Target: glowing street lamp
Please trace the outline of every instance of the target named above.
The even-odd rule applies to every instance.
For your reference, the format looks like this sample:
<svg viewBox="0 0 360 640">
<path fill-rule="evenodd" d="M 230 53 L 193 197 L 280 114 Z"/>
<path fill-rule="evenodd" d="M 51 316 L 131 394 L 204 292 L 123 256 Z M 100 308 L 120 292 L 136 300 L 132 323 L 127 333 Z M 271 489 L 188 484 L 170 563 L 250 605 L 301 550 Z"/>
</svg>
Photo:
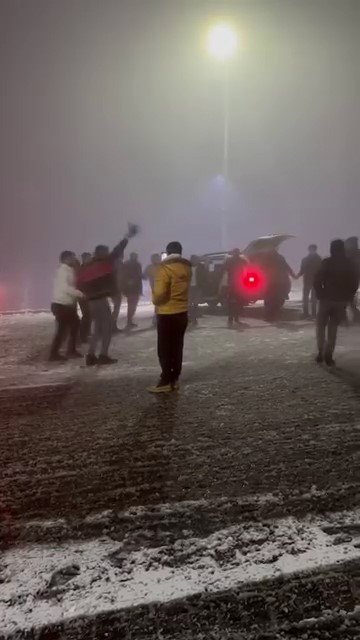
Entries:
<svg viewBox="0 0 360 640">
<path fill-rule="evenodd" d="M 229 132 L 229 62 L 236 54 L 238 47 L 238 38 L 236 30 L 229 23 L 218 23 L 210 28 L 207 35 L 206 46 L 209 55 L 224 64 L 224 105 L 223 110 L 224 118 L 223 141 L 223 160 L 222 173 L 224 180 L 224 185 L 221 211 L 222 215 L 221 226 L 222 224 L 222 247 L 226 252 L 228 248 L 227 208 L 228 168 Z"/>
<path fill-rule="evenodd" d="M 238 40 L 236 32 L 231 26 L 225 23 L 221 23 L 214 26 L 209 30 L 207 38 L 207 52 L 213 57 L 221 61 L 225 61 L 230 59 L 235 55 L 238 45 Z"/>
</svg>

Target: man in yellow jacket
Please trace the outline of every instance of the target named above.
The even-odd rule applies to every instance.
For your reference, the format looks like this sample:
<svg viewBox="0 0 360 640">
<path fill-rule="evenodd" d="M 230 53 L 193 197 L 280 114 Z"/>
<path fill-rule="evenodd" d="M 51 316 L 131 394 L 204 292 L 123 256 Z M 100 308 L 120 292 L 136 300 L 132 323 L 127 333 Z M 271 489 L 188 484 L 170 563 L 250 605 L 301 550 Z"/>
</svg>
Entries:
<svg viewBox="0 0 360 640">
<path fill-rule="evenodd" d="M 162 372 L 158 385 L 149 388 L 150 393 L 167 393 L 177 389 L 182 367 L 184 335 L 187 327 L 188 318 L 189 293 L 191 278 L 191 263 L 182 257 L 182 245 L 178 242 L 170 242 L 166 249 L 166 257 L 157 268 L 154 282 L 152 299 L 156 309 L 157 319 L 158 347 L 158 356 Z"/>
</svg>

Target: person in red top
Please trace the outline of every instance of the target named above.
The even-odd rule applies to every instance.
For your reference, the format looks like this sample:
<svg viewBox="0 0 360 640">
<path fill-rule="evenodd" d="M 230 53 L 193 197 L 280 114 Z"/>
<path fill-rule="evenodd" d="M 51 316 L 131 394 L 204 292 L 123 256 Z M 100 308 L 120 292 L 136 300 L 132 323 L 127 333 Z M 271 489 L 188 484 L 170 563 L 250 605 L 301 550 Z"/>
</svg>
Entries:
<svg viewBox="0 0 360 640">
<path fill-rule="evenodd" d="M 129 239 L 139 233 L 136 225 L 129 224 L 128 233 L 110 252 L 106 245 L 98 245 L 95 249 L 92 261 L 82 267 L 78 275 L 78 287 L 85 295 L 88 300 L 91 318 L 94 325 L 94 330 L 89 342 L 89 350 L 85 360 L 88 366 L 113 364 L 117 361 L 109 357 L 108 352 L 112 335 L 112 315 L 108 299 L 117 294 L 116 278 L 114 270 L 114 265 L 117 259 L 122 258 Z M 96 354 L 99 343 L 101 343 L 100 352 L 98 356 Z"/>
</svg>

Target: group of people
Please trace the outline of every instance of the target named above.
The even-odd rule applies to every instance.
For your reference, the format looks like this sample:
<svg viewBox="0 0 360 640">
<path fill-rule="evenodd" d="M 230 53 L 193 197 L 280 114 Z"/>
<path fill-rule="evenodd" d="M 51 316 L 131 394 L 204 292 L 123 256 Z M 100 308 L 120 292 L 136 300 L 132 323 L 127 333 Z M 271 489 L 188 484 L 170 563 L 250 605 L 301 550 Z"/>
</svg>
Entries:
<svg viewBox="0 0 360 640">
<path fill-rule="evenodd" d="M 132 253 L 128 261 L 124 262 L 124 251 L 129 241 L 138 231 L 137 225 L 129 225 L 128 234 L 110 251 L 106 245 L 98 245 L 93 254 L 84 253 L 80 264 L 72 251 L 62 252 L 54 284 L 52 311 L 56 319 L 56 329 L 50 352 L 50 361 L 62 361 L 83 356 L 76 350 L 79 339 L 89 344 L 85 360 L 87 366 L 112 364 L 117 361 L 108 355 L 112 334 L 118 330 L 117 321 L 123 293 L 128 297 L 128 328 L 134 327 L 133 319 L 142 289 L 143 278 L 149 279 L 155 309 L 154 324 L 157 328 L 158 351 L 161 373 L 158 384 L 149 388 L 151 393 L 167 393 L 177 389 L 182 366 L 184 336 L 189 321 L 196 324 L 200 287 L 208 276 L 208 266 L 195 256 L 189 261 L 182 257 L 182 245 L 178 242 L 171 242 L 167 247 L 164 259 L 158 254 L 153 254 L 150 265 L 143 271 L 136 253 Z M 323 260 L 318 254 L 316 245 L 310 245 L 308 255 L 303 259 L 299 273 L 295 274 L 280 254 L 273 255 L 273 263 L 293 278 L 303 277 L 303 316 L 317 317 L 317 361 L 332 365 L 338 326 L 344 319 L 349 304 L 357 320 L 356 293 L 359 285 L 360 267 L 360 254 L 356 238 L 351 238 L 346 243 L 342 240 L 334 240 L 330 247 L 330 257 Z M 244 259 L 236 248 L 223 267 L 228 280 L 229 325 L 239 320 L 239 306 L 236 285 L 239 270 L 244 269 Z M 67 356 L 63 356 L 59 351 L 67 338 Z M 79 303 L 82 316 L 80 321 L 76 310 Z M 110 298 L 113 302 L 113 310 L 109 303 Z M 309 314 L 309 301 L 312 309 Z"/>
<path fill-rule="evenodd" d="M 50 361 L 63 362 L 70 358 L 79 358 L 84 356 L 76 349 L 79 341 L 88 342 L 88 351 L 85 358 L 86 366 L 109 365 L 116 362 L 108 353 L 121 302 L 121 294 L 125 293 L 128 299 L 128 325 L 134 326 L 132 320 L 142 289 L 142 279 L 147 278 L 151 286 L 158 337 L 158 354 L 162 373 L 158 384 L 149 388 L 149 392 L 158 393 L 172 391 L 177 388 L 182 366 L 183 343 L 188 321 L 189 294 L 192 272 L 192 263 L 182 257 L 182 245 L 178 242 L 172 242 L 167 246 L 166 257 L 162 260 L 160 254 L 153 254 L 150 264 L 143 273 L 136 254 L 132 254 L 127 262 L 123 262 L 124 252 L 130 238 L 137 234 L 137 225 L 129 225 L 128 234 L 110 251 L 106 245 L 97 245 L 93 254 L 83 253 L 80 264 L 74 252 L 67 250 L 60 254 L 60 263 L 55 276 L 51 309 L 56 321 L 56 327 L 50 351 Z M 67 340 L 66 356 L 59 352 Z M 77 310 L 78 303 L 82 316 L 80 320 Z M 108 302 L 111 298 L 113 302 L 113 310 Z"/>
<path fill-rule="evenodd" d="M 124 262 L 124 251 L 130 239 L 138 233 L 138 226 L 130 224 L 126 236 L 110 251 L 106 245 L 98 245 L 92 254 L 84 252 L 79 262 L 74 252 L 66 250 L 61 253 L 59 266 L 55 277 L 51 309 L 56 321 L 56 329 L 50 351 L 50 361 L 63 361 L 69 358 L 78 358 L 83 356 L 77 349 L 78 341 L 89 344 L 85 362 L 88 366 L 112 364 L 117 361 L 109 357 L 108 353 L 112 335 L 117 327 L 117 320 L 121 303 L 121 295 L 126 294 L 128 302 L 128 315 L 127 324 L 128 328 L 134 327 L 133 319 L 142 289 L 142 270 L 135 253 L 131 253 L 129 261 Z M 66 356 L 61 354 L 60 349 L 68 338 Z M 78 315 L 77 308 L 78 302 L 81 310 L 81 321 Z M 110 306 L 109 299 L 113 299 L 113 311 Z"/>
</svg>

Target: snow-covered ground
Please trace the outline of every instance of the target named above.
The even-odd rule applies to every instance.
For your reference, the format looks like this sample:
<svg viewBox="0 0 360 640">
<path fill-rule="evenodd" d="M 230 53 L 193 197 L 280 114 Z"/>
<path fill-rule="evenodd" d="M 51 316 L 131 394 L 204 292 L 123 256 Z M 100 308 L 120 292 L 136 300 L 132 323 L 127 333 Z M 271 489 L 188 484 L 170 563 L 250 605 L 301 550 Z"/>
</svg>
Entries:
<svg viewBox="0 0 360 640">
<path fill-rule="evenodd" d="M 356 605 L 360 604 L 356 568 L 360 563 L 359 463 L 360 459 L 360 328 L 341 329 L 337 353 L 338 367 L 333 371 L 314 365 L 314 325 L 300 320 L 298 304 L 292 301 L 280 321 L 270 325 L 262 319 L 260 308 L 249 309 L 240 330 L 227 330 L 224 316 L 203 316 L 199 328 L 187 333 L 182 391 L 165 398 L 148 397 L 144 388 L 157 377 L 156 334 L 151 327 L 151 307 L 140 309 L 138 331 L 115 336 L 111 351 L 120 359 L 114 367 L 87 370 L 82 362 L 48 365 L 46 357 L 54 321 L 49 314 L 12 315 L 0 317 L 0 438 L 0 542 L 4 551 L 0 561 L 0 638 L 37 628 L 38 638 L 104 638 L 101 620 L 109 638 L 247 638 L 301 637 L 283 627 L 296 619 L 280 585 L 289 583 L 300 614 L 296 624 L 311 615 L 319 624 L 319 633 L 307 622 L 304 627 L 307 638 L 327 638 L 319 621 L 343 640 L 358 627 Z M 244 632 L 245 613 L 235 619 L 218 604 L 230 593 L 240 612 L 245 591 L 262 595 L 266 589 L 266 608 L 276 609 L 265 622 L 260 622 L 260 604 Z M 190 605 L 187 622 L 168 612 L 200 595 L 202 600 Z M 162 627 L 150 631 L 148 615 L 155 602 Z M 119 635 L 117 627 L 126 617 L 130 636 Z M 314 584 L 321 585 L 321 597 L 314 595 Z"/>
<path fill-rule="evenodd" d="M 173 600 L 207 592 L 215 593 L 233 589 L 244 583 L 255 584 L 266 579 L 319 569 L 349 560 L 360 560 L 360 510 L 350 513 L 333 514 L 331 520 L 337 522 L 337 528 L 355 529 L 355 537 L 347 533 L 329 535 L 326 531 L 332 528 L 330 522 L 323 518 L 291 518 L 242 524 L 218 531 L 204 538 L 189 538 L 178 541 L 173 545 L 125 553 L 122 545 L 108 538 L 97 539 L 79 543 L 74 542 L 52 546 L 33 545 L 6 552 L 3 557 L 2 585 L 0 585 L 0 610 L 5 631 L 9 632 L 53 624 L 75 616 L 89 616 L 133 606 Z"/>
</svg>

